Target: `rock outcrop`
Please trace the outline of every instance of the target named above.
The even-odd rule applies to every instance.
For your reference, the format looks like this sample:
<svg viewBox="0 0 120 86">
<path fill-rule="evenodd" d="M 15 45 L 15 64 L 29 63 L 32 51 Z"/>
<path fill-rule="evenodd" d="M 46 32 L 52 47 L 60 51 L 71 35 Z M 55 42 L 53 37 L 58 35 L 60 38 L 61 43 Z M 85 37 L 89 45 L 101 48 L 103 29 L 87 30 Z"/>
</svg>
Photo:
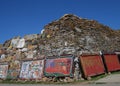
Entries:
<svg viewBox="0 0 120 86">
<path fill-rule="evenodd" d="M 58 20 L 52 22 L 47 25 L 44 26 L 44 30 L 41 31 L 41 34 L 35 34 L 25 35 L 23 38 L 19 37 L 15 37 L 6 41 L 5 42 L 3 45 L 0 45 L 0 54 L 2 61 L 9 61 L 19 59 L 17 60 L 36 58 L 44 58 L 45 56 L 49 56 L 65 54 L 71 54 L 78 55 L 82 53 L 80 52 L 89 53 L 97 53 L 100 51 L 112 52 L 120 50 L 120 31 L 116 31 L 111 29 L 111 28 L 100 23 L 94 20 L 90 20 L 78 17 L 74 15 L 70 14 L 66 14 Z"/>
<path fill-rule="evenodd" d="M 91 20 L 80 18 L 74 15 L 66 14 L 58 20 L 54 21 L 50 23 L 44 27 L 45 29 L 42 35 L 44 35 L 45 39 L 46 39 L 46 43 L 44 43 L 53 49 L 51 50 L 57 49 L 55 50 L 59 52 L 59 54 L 64 53 L 71 53 L 76 54 L 81 52 L 88 52 L 93 53 L 101 51 L 111 52 L 120 50 L 120 44 L 119 46 L 120 40 L 120 33 L 119 31 L 115 31 L 113 30 L 109 27 L 99 23 L 100 22 L 94 21 L 96 20 Z"/>
</svg>

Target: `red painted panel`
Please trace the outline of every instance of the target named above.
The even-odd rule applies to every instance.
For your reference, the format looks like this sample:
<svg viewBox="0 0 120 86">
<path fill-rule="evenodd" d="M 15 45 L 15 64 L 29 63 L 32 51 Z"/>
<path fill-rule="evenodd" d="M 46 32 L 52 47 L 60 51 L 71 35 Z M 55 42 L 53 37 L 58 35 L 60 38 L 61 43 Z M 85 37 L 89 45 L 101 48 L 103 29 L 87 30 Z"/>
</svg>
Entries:
<svg viewBox="0 0 120 86">
<path fill-rule="evenodd" d="M 56 58 L 52 59 L 47 59 L 46 62 L 45 67 L 45 71 L 44 72 L 46 76 L 58 76 L 56 77 L 61 76 L 67 76 L 65 75 L 70 76 L 71 74 L 72 66 L 72 62 L 73 62 L 72 58 Z"/>
<path fill-rule="evenodd" d="M 98 55 L 83 55 L 85 56 L 80 56 L 81 65 L 83 69 L 84 75 L 86 77 L 98 75 L 104 73 L 104 68 L 102 60 L 100 56 Z"/>
<path fill-rule="evenodd" d="M 119 60 L 116 54 L 108 54 L 104 55 L 104 57 L 107 67 L 108 72 L 119 70 L 120 70 L 120 65 Z"/>
</svg>

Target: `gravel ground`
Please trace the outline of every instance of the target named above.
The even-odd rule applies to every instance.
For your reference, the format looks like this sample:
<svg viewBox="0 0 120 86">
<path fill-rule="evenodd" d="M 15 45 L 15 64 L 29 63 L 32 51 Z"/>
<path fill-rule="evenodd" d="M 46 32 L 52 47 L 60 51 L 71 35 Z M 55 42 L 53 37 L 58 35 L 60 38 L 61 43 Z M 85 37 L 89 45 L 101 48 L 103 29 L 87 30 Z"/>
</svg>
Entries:
<svg viewBox="0 0 120 86">
<path fill-rule="evenodd" d="M 36 84 L 32 85 L 34 84 L 28 84 L 30 85 L 26 84 L 21 84 L 23 85 L 19 84 L 0 84 L 0 86 L 120 86 L 120 84 L 115 83 L 113 84 L 88 84 L 80 85 L 82 84 L 69 85 L 48 85 L 38 84 L 34 85 Z"/>
<path fill-rule="evenodd" d="M 98 80 L 94 83 L 120 83 L 120 74 L 113 74 L 108 76 L 107 76 L 104 78 Z"/>
<path fill-rule="evenodd" d="M 113 74 L 108 76 L 107 76 L 103 78 L 91 83 L 87 83 L 83 82 L 84 83 L 69 84 L 61 84 L 55 85 L 57 84 L 0 84 L 0 86 L 120 86 L 120 74 Z"/>
</svg>

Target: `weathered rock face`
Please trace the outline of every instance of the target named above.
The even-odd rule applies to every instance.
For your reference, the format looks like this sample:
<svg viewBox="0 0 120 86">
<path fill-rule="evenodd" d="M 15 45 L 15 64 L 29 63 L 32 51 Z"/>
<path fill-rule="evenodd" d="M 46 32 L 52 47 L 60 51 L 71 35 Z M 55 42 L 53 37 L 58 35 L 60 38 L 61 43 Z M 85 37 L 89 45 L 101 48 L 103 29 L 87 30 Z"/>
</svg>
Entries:
<svg viewBox="0 0 120 86">
<path fill-rule="evenodd" d="M 5 42 L 4 44 L 0 46 L 2 50 L 0 55 L 2 59 L 3 57 L 3 61 L 9 61 L 14 59 L 14 60 L 18 59 L 19 60 L 29 58 L 42 58 L 45 56 L 49 56 L 65 54 L 71 54 L 78 55 L 82 52 L 87 53 L 94 53 L 98 52 L 102 50 L 109 52 L 117 51 L 120 50 L 120 31 L 115 31 L 110 28 L 99 23 L 97 21 L 80 18 L 74 15 L 68 14 L 66 14 L 58 20 L 52 22 L 45 26 L 44 29 L 41 34 L 34 34 L 26 35 L 22 38 L 20 37 L 16 37 L 6 41 Z"/>
<path fill-rule="evenodd" d="M 49 44 L 53 51 L 55 48 L 57 52 L 58 49 L 59 54 L 67 52 L 68 53 L 76 54 L 82 51 L 83 52 L 89 52 L 93 53 L 98 52 L 102 50 L 109 52 L 115 51 L 116 50 L 120 50 L 120 44 L 119 46 L 120 40 L 120 35 L 119 31 L 115 31 L 111 29 L 107 26 L 105 26 L 101 24 L 96 21 L 92 20 L 83 19 L 73 15 L 67 14 L 66 14 L 58 20 L 50 23 L 44 27 L 45 29 L 42 35 L 44 35 L 44 37 L 46 40 L 46 45 Z"/>
<path fill-rule="evenodd" d="M 4 47 L 2 46 L 4 45 L 0 44 L 0 48 Z"/>
</svg>

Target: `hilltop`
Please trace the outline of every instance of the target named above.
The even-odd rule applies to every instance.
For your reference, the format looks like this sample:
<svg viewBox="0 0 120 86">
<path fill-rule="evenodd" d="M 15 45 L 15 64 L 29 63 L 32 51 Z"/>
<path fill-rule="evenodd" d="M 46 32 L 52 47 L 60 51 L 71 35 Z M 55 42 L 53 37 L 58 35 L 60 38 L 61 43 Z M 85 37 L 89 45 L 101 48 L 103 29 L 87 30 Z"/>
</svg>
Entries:
<svg viewBox="0 0 120 86">
<path fill-rule="evenodd" d="M 113 30 L 109 27 L 102 24 L 94 20 L 90 20 L 82 18 L 79 17 L 71 14 L 65 14 L 64 16 L 57 20 L 50 23 L 44 27 L 44 31 L 42 35 L 44 35 L 46 38 L 46 45 L 51 45 L 49 46 L 55 49 L 60 50 L 59 52 L 65 53 L 63 52 L 72 50 L 75 54 L 81 52 L 89 52 L 93 53 L 98 52 L 102 50 L 107 52 L 111 52 L 120 50 L 119 44 L 120 42 L 120 32 L 118 31 Z"/>
<path fill-rule="evenodd" d="M 95 20 L 91 20 L 83 18 L 81 18 L 75 15 L 69 14 L 65 14 L 65 15 L 60 18 L 60 19 L 53 21 L 50 23 L 44 26 L 44 28 L 40 34 L 33 34 L 25 35 L 23 38 L 19 37 L 15 37 L 11 39 L 4 41 L 6 42 L 2 45 L 0 45 L 1 50 L 0 51 L 0 55 L 5 54 L 5 61 L 10 61 L 13 57 L 19 59 L 32 58 L 36 58 L 40 57 L 41 58 L 47 56 L 59 55 L 64 54 L 71 54 L 78 55 L 82 53 L 80 52 L 89 53 L 97 53 L 100 51 L 110 52 L 119 51 L 120 49 L 120 31 L 116 31 L 107 26 L 102 24 Z"/>
</svg>

